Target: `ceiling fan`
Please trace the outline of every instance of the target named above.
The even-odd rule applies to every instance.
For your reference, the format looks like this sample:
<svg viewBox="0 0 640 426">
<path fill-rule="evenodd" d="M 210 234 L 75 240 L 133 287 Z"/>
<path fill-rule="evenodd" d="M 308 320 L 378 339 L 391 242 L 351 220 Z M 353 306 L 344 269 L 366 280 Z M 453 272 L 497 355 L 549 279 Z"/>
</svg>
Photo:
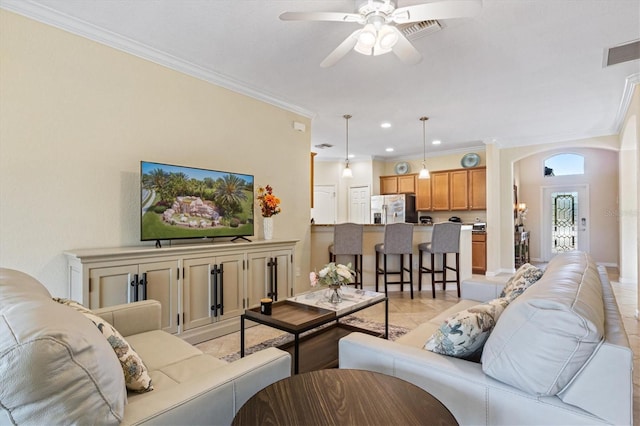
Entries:
<svg viewBox="0 0 640 426">
<path fill-rule="evenodd" d="M 330 67 L 336 63 L 352 49 L 362 54 L 374 56 L 392 52 L 403 62 L 407 64 L 415 64 L 421 61 L 422 56 L 395 25 L 430 20 L 469 17 L 479 13 L 482 7 L 482 0 L 456 0 L 440 1 L 398 8 L 393 0 L 368 0 L 359 7 L 357 13 L 331 12 L 285 12 L 280 15 L 280 20 L 327 21 L 356 23 L 364 26 L 352 33 L 334 50 L 321 62 L 320 67 Z"/>
</svg>

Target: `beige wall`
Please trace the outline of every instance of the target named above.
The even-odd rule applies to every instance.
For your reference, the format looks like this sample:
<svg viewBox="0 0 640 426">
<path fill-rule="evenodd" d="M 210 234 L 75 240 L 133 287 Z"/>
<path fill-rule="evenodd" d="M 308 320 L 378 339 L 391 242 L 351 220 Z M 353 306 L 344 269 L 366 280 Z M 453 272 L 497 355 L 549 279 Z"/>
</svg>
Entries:
<svg viewBox="0 0 640 426">
<path fill-rule="evenodd" d="M 621 156 L 620 160 L 621 178 L 620 191 L 621 195 L 620 210 L 620 249 L 621 253 L 620 278 L 621 282 L 638 284 L 638 278 L 640 274 L 640 235 L 638 231 L 640 227 L 640 186 L 638 182 L 638 168 L 640 164 L 640 85 L 636 84 L 634 90 L 629 109 L 624 120 L 620 136 Z M 640 292 L 638 292 L 639 303 L 640 305 Z M 636 318 L 639 312 L 636 308 Z"/>
<path fill-rule="evenodd" d="M 542 232 L 551 232 L 543 227 L 543 201 L 542 192 L 544 187 L 559 187 L 588 185 L 590 232 L 590 247 L 580 247 L 584 250 L 590 252 L 596 261 L 613 266 L 617 266 L 619 241 L 618 234 L 618 183 L 618 152 L 604 149 L 580 148 L 565 149 L 560 148 L 528 156 L 516 163 L 519 174 L 518 196 L 521 203 L 526 202 L 528 210 L 524 227 L 531 232 L 530 247 L 532 258 L 538 260 L 550 260 L 544 259 L 542 247 Z M 585 162 L 585 175 L 543 177 L 543 166 L 545 159 L 563 152 L 568 152 L 584 156 Z"/>
<path fill-rule="evenodd" d="M 489 270 L 489 274 L 513 271 L 513 237 L 514 223 L 512 211 L 512 189 L 514 181 L 514 163 L 533 155 L 558 150 L 559 143 L 545 144 L 501 149 L 489 158 L 487 166 L 488 170 L 495 167 L 499 174 L 498 178 L 494 177 L 487 181 L 495 183 L 487 186 L 488 200 L 499 201 L 499 214 L 490 216 L 487 222 L 492 234 L 488 236 L 488 267 L 496 269 Z M 618 151 L 619 145 L 616 135 L 580 140 L 562 142 L 563 151 L 583 148 L 593 148 L 614 151 Z M 520 171 L 520 185 L 525 181 L 524 173 Z M 595 258 L 600 263 L 606 260 Z M 598 199 L 591 196 L 592 202 Z M 617 246 L 611 249 L 617 252 Z M 494 260 L 497 255 L 500 261 Z M 591 241 L 596 241 L 592 236 Z M 619 232 L 617 228 L 613 232 Z"/>
<path fill-rule="evenodd" d="M 139 245 L 139 161 L 145 160 L 253 174 L 257 185 L 271 184 L 282 201 L 283 212 L 275 218 L 275 238 L 298 238 L 295 270 L 309 270 L 309 160 L 310 132 L 302 133 L 293 130 L 292 121 L 302 122 L 310 129 L 309 119 L 91 41 L 0 9 L 0 236 L 0 266 L 22 270 L 38 278 L 57 296 L 68 296 L 64 249 Z"/>
</svg>

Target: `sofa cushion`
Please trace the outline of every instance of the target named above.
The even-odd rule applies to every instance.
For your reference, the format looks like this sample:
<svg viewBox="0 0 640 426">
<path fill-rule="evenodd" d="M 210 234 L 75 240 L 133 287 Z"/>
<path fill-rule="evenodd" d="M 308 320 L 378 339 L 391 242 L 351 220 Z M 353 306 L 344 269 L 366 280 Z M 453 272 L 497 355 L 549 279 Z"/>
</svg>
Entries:
<svg viewBox="0 0 640 426">
<path fill-rule="evenodd" d="M 484 345 L 500 316 L 507 306 L 509 302 L 508 298 L 499 298 L 461 311 L 446 319 L 431 337 L 427 341 L 423 348 L 436 353 L 475 361 L 479 360 Z"/>
<path fill-rule="evenodd" d="M 147 392 L 153 390 L 152 382 L 147 369 L 142 359 L 117 330 L 104 319 L 94 314 L 93 312 L 77 302 L 72 300 L 59 298 L 54 298 L 55 301 L 76 310 L 81 313 L 88 319 L 93 322 L 107 340 L 113 349 L 121 364 L 127 389 L 137 392 Z"/>
<path fill-rule="evenodd" d="M 527 262 L 520 267 L 512 277 L 508 280 L 499 297 L 506 297 L 512 300 L 520 295 L 529 287 L 536 282 L 542 277 L 543 271 Z"/>
<path fill-rule="evenodd" d="M 602 341 L 604 333 L 604 307 L 602 287 L 596 265 L 585 252 L 569 252 L 556 256 L 549 264 L 542 278 L 509 304 L 486 343 L 482 356 L 483 371 L 491 377 L 518 388 L 528 393 L 540 395 L 555 395 L 568 385 L 576 374 L 585 364 Z"/>
<path fill-rule="evenodd" d="M 54 302 L 46 289 L 35 279 L 23 273 L 0 268 L 0 375 L 2 382 L 0 389 L 0 417 L 14 424 L 118 424 L 122 421 L 126 399 L 126 389 L 118 360 L 110 346 L 95 326 L 78 312 Z"/>
</svg>

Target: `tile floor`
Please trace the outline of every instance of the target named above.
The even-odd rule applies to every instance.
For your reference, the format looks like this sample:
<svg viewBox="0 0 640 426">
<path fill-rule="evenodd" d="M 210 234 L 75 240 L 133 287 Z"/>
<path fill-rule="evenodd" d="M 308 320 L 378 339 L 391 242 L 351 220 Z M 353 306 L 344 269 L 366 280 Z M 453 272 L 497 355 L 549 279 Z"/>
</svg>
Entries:
<svg viewBox="0 0 640 426">
<path fill-rule="evenodd" d="M 458 301 L 455 291 L 436 291 L 436 299 L 432 299 L 430 291 L 414 292 L 414 300 L 410 299 L 408 292 L 389 292 L 389 323 L 411 329 L 428 319 L 432 318 Z M 634 424 L 640 424 L 640 323 L 635 317 L 637 306 L 637 286 L 633 284 L 621 284 L 616 281 L 618 277 L 617 270 L 609 270 L 609 277 L 612 282 L 618 305 L 623 316 L 624 325 L 634 354 Z M 239 351 L 239 331 L 196 345 L 202 350 L 218 357 Z M 247 347 L 278 336 L 284 333 L 265 326 L 259 325 L 246 330 L 246 341 Z M 380 304 L 359 312 L 355 316 L 370 320 L 384 322 L 384 306 Z M 499 276 L 492 278 L 482 278 L 507 281 L 508 276 Z"/>
</svg>

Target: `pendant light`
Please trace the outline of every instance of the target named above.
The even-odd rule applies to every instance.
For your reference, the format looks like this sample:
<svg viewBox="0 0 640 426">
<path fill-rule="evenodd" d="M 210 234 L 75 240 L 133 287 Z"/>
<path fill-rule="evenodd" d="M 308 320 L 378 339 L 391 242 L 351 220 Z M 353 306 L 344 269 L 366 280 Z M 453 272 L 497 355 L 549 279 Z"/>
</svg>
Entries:
<svg viewBox="0 0 640 426">
<path fill-rule="evenodd" d="M 429 179 L 430 175 L 429 171 L 426 166 L 426 132 L 425 128 L 428 117 L 424 116 L 419 118 L 421 122 L 422 120 L 423 128 L 423 157 L 422 168 L 419 174 L 418 178 L 421 179 Z"/>
<path fill-rule="evenodd" d="M 349 152 L 348 144 L 349 138 L 349 130 L 348 123 L 349 119 L 353 116 L 346 114 L 342 117 L 346 119 L 346 148 L 345 165 L 345 169 L 343 170 L 342 177 L 345 178 L 349 178 L 353 177 L 353 174 L 351 169 L 349 166 L 349 156 L 348 158 Z"/>
</svg>

